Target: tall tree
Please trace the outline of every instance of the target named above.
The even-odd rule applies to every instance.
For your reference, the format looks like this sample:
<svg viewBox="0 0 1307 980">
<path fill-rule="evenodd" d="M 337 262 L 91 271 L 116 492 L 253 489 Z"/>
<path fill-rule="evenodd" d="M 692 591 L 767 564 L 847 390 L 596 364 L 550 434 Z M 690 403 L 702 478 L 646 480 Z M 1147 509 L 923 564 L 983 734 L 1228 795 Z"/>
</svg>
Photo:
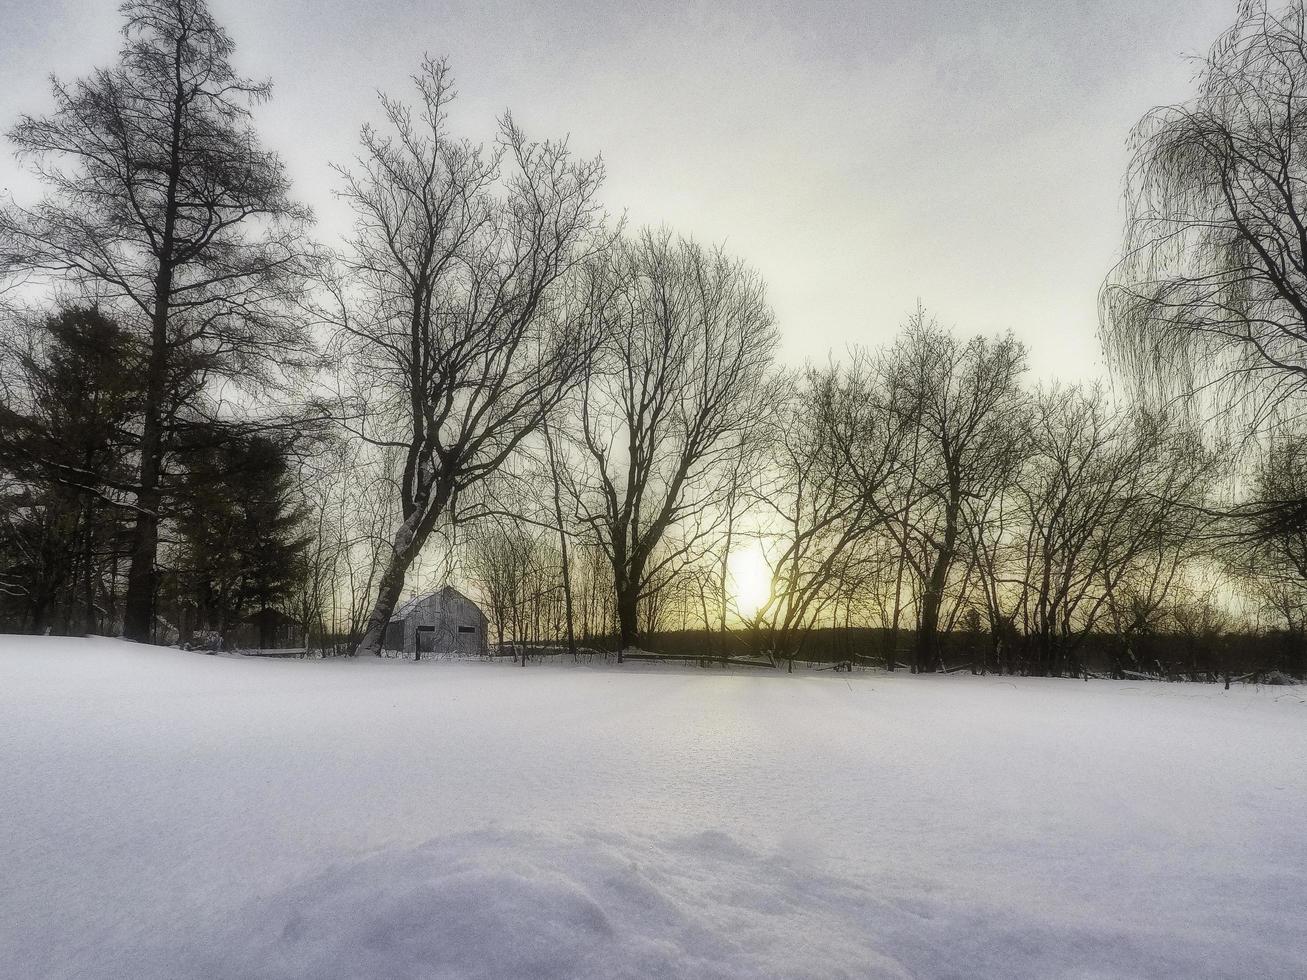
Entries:
<svg viewBox="0 0 1307 980">
<path fill-rule="evenodd" d="M 514 659 L 520 654 L 522 665 L 526 664 L 527 609 L 533 588 L 533 580 L 540 578 L 542 549 L 540 540 L 521 523 L 510 520 L 486 522 L 475 529 L 467 542 L 466 561 L 468 571 L 486 601 L 492 626 L 496 633 L 498 647 L 502 653 L 506 638 L 514 643 Z"/>
<path fill-rule="evenodd" d="M 777 413 L 769 444 L 773 464 L 761 475 L 756 495 L 765 534 L 771 539 L 771 593 L 751 619 L 768 655 L 788 658 L 790 663 L 823 614 L 871 578 L 873 569 L 884 564 L 883 554 L 867 546 L 873 533 L 890 517 L 889 487 L 903 478 L 907 466 L 905 442 L 910 437 L 908 419 L 891 409 L 893 394 L 885 390 L 873 359 L 858 354 L 846 368 L 808 369 L 792 386 Z"/>
<path fill-rule="evenodd" d="M 955 563 L 966 544 L 967 501 L 985 496 L 1011 472 L 1012 447 L 1019 438 L 1020 378 L 1025 369 L 1025 348 L 1010 336 L 992 340 L 978 336 L 963 342 L 918 308 L 887 362 L 888 386 L 894 393 L 896 410 L 907 414 L 918 431 L 913 454 L 919 456 L 921 472 L 910 488 L 911 521 L 887 521 L 886 528 L 905 537 L 901 544 L 920 583 L 918 627 L 914 669 L 931 672 L 940 664 L 940 616 Z"/>
<path fill-rule="evenodd" d="M 575 627 L 574 595 L 572 586 L 568 523 L 565 519 L 562 502 L 563 490 L 558 449 L 546 423 L 542 426 L 549 466 L 554 520 L 559 539 L 559 567 L 564 599 L 564 608 L 566 639 L 569 653 L 575 658 L 577 654 Z"/>
<path fill-rule="evenodd" d="M 419 99 L 415 108 L 383 95 L 384 131 L 364 126 L 361 156 L 355 170 L 341 169 L 343 197 L 358 219 L 336 286 L 341 351 L 357 386 L 356 410 L 347 423 L 361 438 L 396 449 L 403 458 L 398 481 L 401 517 L 377 583 L 373 607 L 357 653 L 379 653 L 383 633 L 411 565 L 440 519 L 448 517 L 457 498 L 497 471 L 588 371 L 595 341 L 589 320 L 569 315 L 569 286 L 574 273 L 606 247 L 602 212 L 595 198 L 604 177 L 601 162 L 574 159 L 565 142 L 530 142 L 506 114 L 492 154 L 448 134 L 447 110 L 454 93 L 447 65 L 428 59 L 414 79 Z"/>
<path fill-rule="evenodd" d="M 291 202 L 280 158 L 262 148 L 251 123 L 251 107 L 269 98 L 270 84 L 240 78 L 230 64 L 234 43 L 201 0 L 130 0 L 122 6 L 124 43 L 117 63 L 69 84 L 54 79 L 55 111 L 46 117 L 23 117 L 8 135 L 49 192 L 32 210 L 13 206 L 0 213 L 0 265 L 29 270 L 94 294 L 140 337 L 143 354 L 143 402 L 134 493 L 136 512 L 124 615 L 124 635 L 142 641 L 151 635 L 161 508 L 161 484 L 170 426 L 179 402 L 196 396 L 206 376 L 217 375 L 253 390 L 270 382 L 276 363 L 302 347 L 302 333 L 283 303 L 299 287 L 307 211 Z"/>
<path fill-rule="evenodd" d="M 662 232 L 645 232 L 622 248 L 606 271 L 614 285 L 602 290 L 605 343 L 596 368 L 579 394 L 577 439 L 582 467 L 574 488 L 587 522 L 608 559 L 613 573 L 620 651 L 638 644 L 639 606 L 657 583 L 707 537 L 703 529 L 683 529 L 673 545 L 667 533 L 678 525 L 724 513 L 722 505 L 729 482 L 719 478 L 748 443 L 746 436 L 758 418 L 757 401 L 767 398 L 767 376 L 777 337 L 761 277 L 736 260 Z"/>
<path fill-rule="evenodd" d="M 1291 404 L 1296 411 L 1307 388 L 1307 126 L 1307 13 L 1299 0 L 1274 13 L 1266 0 L 1243 0 L 1235 24 L 1218 39 L 1198 73 L 1196 94 L 1190 101 L 1151 110 L 1136 127 L 1126 185 L 1127 218 L 1123 259 L 1108 277 L 1101 295 L 1102 330 L 1109 352 L 1153 397 L 1195 399 L 1257 428 Z"/>
</svg>

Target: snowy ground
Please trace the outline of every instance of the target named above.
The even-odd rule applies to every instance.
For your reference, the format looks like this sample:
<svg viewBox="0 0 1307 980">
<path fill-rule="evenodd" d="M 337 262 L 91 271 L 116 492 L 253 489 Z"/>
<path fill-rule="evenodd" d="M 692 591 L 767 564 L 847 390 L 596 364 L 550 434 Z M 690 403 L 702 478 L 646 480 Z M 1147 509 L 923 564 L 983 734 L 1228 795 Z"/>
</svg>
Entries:
<svg viewBox="0 0 1307 980">
<path fill-rule="evenodd" d="M 748 977 L 1307 977 L 1307 695 L 1300 689 L 1035 680 L 539 666 L 236 659 L 94 641 L 0 637 L 0 975 L 7 977 L 491 978 Z"/>
</svg>

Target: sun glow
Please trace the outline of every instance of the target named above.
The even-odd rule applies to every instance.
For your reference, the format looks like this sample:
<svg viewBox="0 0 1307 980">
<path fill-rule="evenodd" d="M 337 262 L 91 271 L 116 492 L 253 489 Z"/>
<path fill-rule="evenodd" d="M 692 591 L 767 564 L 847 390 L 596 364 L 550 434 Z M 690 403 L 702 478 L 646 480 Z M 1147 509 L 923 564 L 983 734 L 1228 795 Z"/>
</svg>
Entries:
<svg viewBox="0 0 1307 980">
<path fill-rule="evenodd" d="M 772 572 L 761 547 L 757 543 L 732 553 L 728 560 L 730 589 L 736 610 L 741 617 L 750 618 L 763 608 L 770 597 L 772 582 Z"/>
</svg>

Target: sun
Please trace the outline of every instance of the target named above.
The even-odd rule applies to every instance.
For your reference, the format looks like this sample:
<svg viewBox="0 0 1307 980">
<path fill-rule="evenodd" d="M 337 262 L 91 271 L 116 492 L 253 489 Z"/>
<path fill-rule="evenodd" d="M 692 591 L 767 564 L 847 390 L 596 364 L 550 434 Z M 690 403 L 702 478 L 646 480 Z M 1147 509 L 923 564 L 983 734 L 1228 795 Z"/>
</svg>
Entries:
<svg viewBox="0 0 1307 980">
<path fill-rule="evenodd" d="M 760 545 L 756 543 L 749 547 L 733 552 L 728 559 L 730 591 L 739 615 L 744 618 L 750 618 L 765 606 L 771 595 L 772 575 L 770 567 Z"/>
</svg>

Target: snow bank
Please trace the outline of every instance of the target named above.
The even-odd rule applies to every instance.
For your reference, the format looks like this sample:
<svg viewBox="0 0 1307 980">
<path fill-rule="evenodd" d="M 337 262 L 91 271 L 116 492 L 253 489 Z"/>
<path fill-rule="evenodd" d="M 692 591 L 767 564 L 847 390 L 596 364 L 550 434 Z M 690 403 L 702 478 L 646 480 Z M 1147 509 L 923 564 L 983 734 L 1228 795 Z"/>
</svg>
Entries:
<svg viewBox="0 0 1307 980">
<path fill-rule="evenodd" d="M 1296 690 L 1074 681 L 773 674 L 403 662 L 266 660 L 179 653 L 106 641 L 0 637 L 0 869 L 0 975 L 123 977 L 1302 977 L 1307 971 L 1300 902 L 1307 891 L 1307 705 Z"/>
<path fill-rule="evenodd" d="M 658 843 L 616 833 L 560 834 L 498 832 L 457 835 L 414 848 L 390 849 L 316 875 L 246 909 L 213 948 L 219 952 L 190 965 L 196 975 L 283 977 L 619 978 L 623 977 L 910 976 L 901 965 L 864 947 L 856 935 L 830 934 L 831 917 L 866 909 L 871 896 L 838 882 L 828 883 L 713 832 Z"/>
</svg>

